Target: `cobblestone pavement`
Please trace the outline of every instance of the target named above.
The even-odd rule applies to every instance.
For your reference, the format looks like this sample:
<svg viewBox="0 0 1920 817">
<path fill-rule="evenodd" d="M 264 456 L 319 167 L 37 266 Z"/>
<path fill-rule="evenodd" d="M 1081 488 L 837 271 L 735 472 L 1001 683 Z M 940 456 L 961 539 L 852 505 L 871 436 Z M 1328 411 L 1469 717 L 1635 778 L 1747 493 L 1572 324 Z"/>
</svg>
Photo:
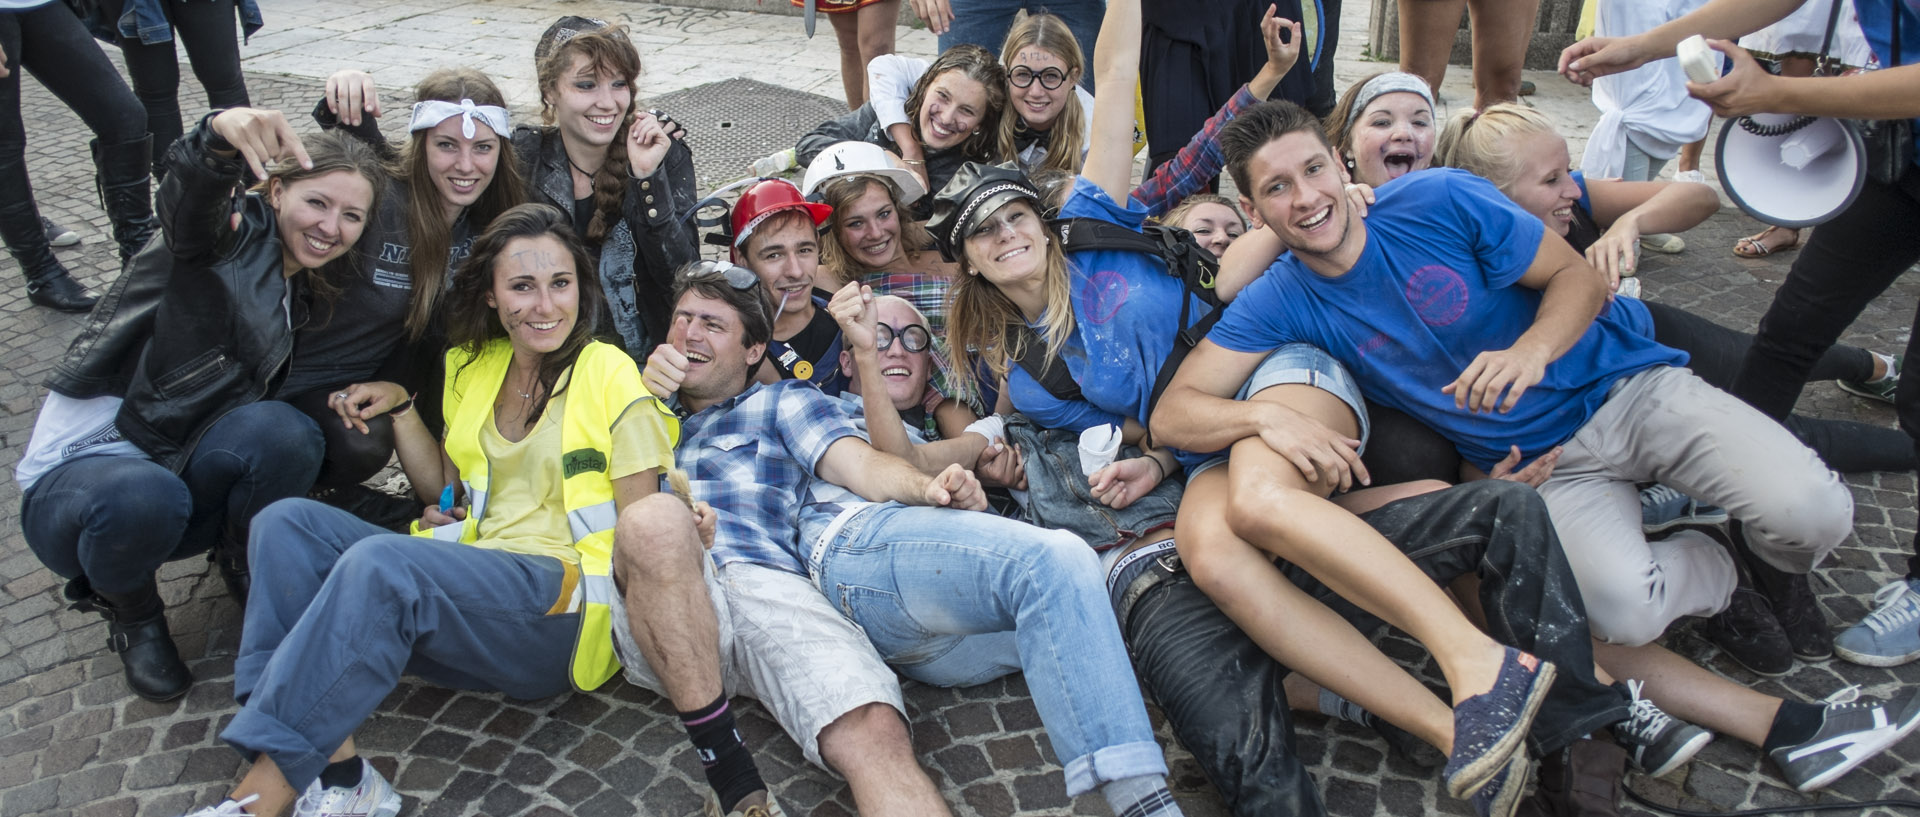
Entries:
<svg viewBox="0 0 1920 817">
<path fill-rule="evenodd" d="M 18 488 L 0 479 L 0 817 L 173 815 L 216 800 L 242 771 L 242 759 L 216 738 L 235 708 L 230 696 L 240 614 L 204 561 L 186 560 L 161 572 L 172 627 L 199 681 L 187 698 L 168 704 L 145 703 L 128 693 L 98 617 L 61 610 L 57 579 L 34 559 L 18 530 Z M 409 681 L 401 685 L 355 735 L 362 749 L 406 796 L 408 815 L 682 815 L 696 812 L 704 786 L 668 704 L 618 680 L 599 693 L 528 702 L 452 691 Z M 246 49 L 255 104 L 305 110 L 320 76 L 345 66 L 370 67 L 389 89 L 404 86 L 437 62 L 440 48 L 501 77 L 520 114 L 531 113 L 531 38 L 558 13 L 626 14 L 648 59 L 647 94 L 666 93 L 737 75 L 837 98 L 831 37 L 804 42 L 791 18 L 576 0 L 525 3 L 268 2 L 269 26 Z M 1016 678 L 962 690 L 908 686 L 916 748 L 959 815 L 1105 814 L 1097 797 L 1070 801 L 1022 681 Z M 1708 810 L 1918 795 L 1920 738 L 1913 738 L 1811 799 L 1791 792 L 1751 747 L 1720 739 L 1689 767 L 1665 779 L 1630 778 L 1630 784 L 1664 802 Z M 1466 805 L 1442 796 L 1432 774 L 1396 756 L 1363 730 L 1302 715 L 1298 749 L 1320 779 L 1332 813 L 1343 815 L 1467 814 Z M 1689 234 L 1687 253 L 1644 263 L 1648 297 L 1690 308 L 1732 326 L 1751 328 L 1793 256 L 1746 262 L 1726 252 L 1736 237 L 1758 231 L 1754 221 L 1728 210 Z M 59 255 L 82 279 L 99 288 L 112 276 L 105 218 L 92 198 L 83 127 L 31 81 L 24 95 L 32 172 L 45 214 L 85 234 L 84 244 Z M 1857 620 L 1875 588 L 1897 573 L 1916 525 L 1913 475 L 1851 476 L 1857 507 L 1855 535 L 1824 567 L 1815 585 L 1832 620 Z M 43 393 L 39 384 L 80 321 L 27 305 L 10 259 L 0 267 L 0 467 L 18 462 Z M 810 766 L 759 706 L 748 704 L 740 722 L 768 780 L 796 814 L 839 815 L 853 810 L 845 784 Z M 1667 644 L 1734 679 L 1786 697 L 1820 698 L 1850 683 L 1876 695 L 1920 681 L 1920 663 L 1891 671 L 1822 662 L 1770 681 L 1750 675 L 1682 627 Z M 1900 349 L 1920 288 L 1906 279 L 1867 312 L 1848 340 L 1881 350 Z M 1226 812 L 1198 769 L 1162 730 L 1175 786 L 1189 814 L 1204 817 Z M 1802 411 L 1893 425 L 1892 411 L 1820 384 L 1808 388 Z M 1592 119 L 1582 98 L 1542 75 L 1540 106 L 1571 126 Z M 1422 652 L 1404 639 L 1388 639 L 1388 653 L 1435 678 Z M 929 34 L 903 32 L 902 51 L 925 54 L 933 48 Z M 1348 20 L 1346 53 L 1359 53 L 1365 19 Z M 1461 69 L 1454 70 L 1446 96 L 1466 99 Z M 1340 75 L 1353 78 L 1378 67 L 1343 61 Z"/>
</svg>

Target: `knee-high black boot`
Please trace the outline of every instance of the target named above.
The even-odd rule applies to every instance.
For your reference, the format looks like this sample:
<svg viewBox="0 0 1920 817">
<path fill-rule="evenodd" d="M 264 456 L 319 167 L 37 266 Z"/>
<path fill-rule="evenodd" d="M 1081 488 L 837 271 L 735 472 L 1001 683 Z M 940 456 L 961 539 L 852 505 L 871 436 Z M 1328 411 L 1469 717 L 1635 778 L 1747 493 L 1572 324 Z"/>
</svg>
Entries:
<svg viewBox="0 0 1920 817">
<path fill-rule="evenodd" d="M 65 312 L 86 312 L 93 308 L 98 298 L 71 276 L 53 255 L 35 203 L 29 198 L 0 207 L 0 235 L 12 255 L 19 263 L 26 278 L 28 297 L 32 303 Z"/>
<path fill-rule="evenodd" d="M 154 583 L 150 582 L 133 592 L 117 594 L 95 592 L 82 576 L 68 582 L 63 593 L 74 610 L 98 612 L 109 620 L 109 649 L 121 656 L 129 687 L 140 697 L 154 701 L 172 700 L 186 694 L 192 682 L 191 674 L 179 656 L 166 621 L 164 606 Z"/>
<path fill-rule="evenodd" d="M 103 208 L 109 216 L 122 265 L 149 242 L 156 229 L 152 204 L 152 181 L 149 171 L 151 136 L 144 135 L 135 140 L 107 145 L 94 139 L 90 144 L 97 170 L 96 181 Z"/>
</svg>

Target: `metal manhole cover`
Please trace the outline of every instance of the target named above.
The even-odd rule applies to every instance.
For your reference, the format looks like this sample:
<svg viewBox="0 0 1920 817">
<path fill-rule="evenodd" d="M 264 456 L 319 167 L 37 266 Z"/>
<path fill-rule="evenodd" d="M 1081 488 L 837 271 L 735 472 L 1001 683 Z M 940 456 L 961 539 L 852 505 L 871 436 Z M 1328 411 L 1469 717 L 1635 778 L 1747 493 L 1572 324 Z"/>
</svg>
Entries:
<svg viewBox="0 0 1920 817">
<path fill-rule="evenodd" d="M 700 190 L 704 193 L 750 174 L 752 161 L 781 149 L 793 147 L 798 138 L 829 119 L 846 114 L 844 102 L 823 96 L 736 77 L 650 98 L 643 104 L 666 112 L 687 127 L 686 143 L 693 151 Z"/>
</svg>

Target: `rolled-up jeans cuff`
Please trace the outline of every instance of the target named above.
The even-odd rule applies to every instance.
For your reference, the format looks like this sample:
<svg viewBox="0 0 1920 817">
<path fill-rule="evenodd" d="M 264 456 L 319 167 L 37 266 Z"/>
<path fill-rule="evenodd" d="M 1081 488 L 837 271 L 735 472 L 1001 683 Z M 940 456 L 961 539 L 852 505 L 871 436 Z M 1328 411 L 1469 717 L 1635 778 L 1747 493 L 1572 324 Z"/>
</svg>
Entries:
<svg viewBox="0 0 1920 817">
<path fill-rule="evenodd" d="M 270 716 L 248 707 L 242 707 L 219 736 L 250 762 L 260 754 L 272 759 L 290 786 L 297 792 L 304 791 L 327 764 L 332 750 L 320 750 L 305 736 Z"/>
<path fill-rule="evenodd" d="M 1163 751 L 1155 741 L 1144 741 L 1117 745 L 1096 750 L 1090 754 L 1068 760 L 1063 766 L 1067 793 L 1070 797 L 1080 795 L 1108 782 L 1134 777 L 1151 775 L 1162 776 L 1167 774 Z"/>
</svg>

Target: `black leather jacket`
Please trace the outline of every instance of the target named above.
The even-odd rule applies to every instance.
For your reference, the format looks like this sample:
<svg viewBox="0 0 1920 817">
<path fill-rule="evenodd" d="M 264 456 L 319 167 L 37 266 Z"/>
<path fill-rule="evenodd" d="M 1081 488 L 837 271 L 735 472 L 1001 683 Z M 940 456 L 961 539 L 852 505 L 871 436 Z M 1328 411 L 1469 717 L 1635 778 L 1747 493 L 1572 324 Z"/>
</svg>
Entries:
<svg viewBox="0 0 1920 817">
<path fill-rule="evenodd" d="M 623 204 L 623 216 L 598 247 L 588 246 L 598 263 L 598 271 L 609 309 L 611 335 L 607 338 L 641 361 L 665 338 L 672 306 L 670 296 L 675 270 L 700 258 L 696 232 L 688 220 L 697 196 L 695 175 L 691 152 L 682 139 L 673 139 L 666 157 L 649 178 L 630 180 Z M 574 212 L 573 179 L 562 139 L 556 127 L 516 127 L 511 141 L 534 199 L 555 206 L 572 218 Z"/>
<path fill-rule="evenodd" d="M 283 375 L 294 344 L 286 303 L 294 304 L 295 318 L 304 321 L 304 297 L 297 287 L 290 299 L 274 213 L 261 195 L 238 195 L 239 229 L 228 228 L 245 167 L 241 160 L 220 158 L 208 149 L 208 139 L 219 141 L 203 121 L 192 133 L 176 142 L 165 156 L 169 171 L 160 188 L 156 207 L 163 240 L 155 240 L 134 257 L 100 302 L 47 381 L 48 389 L 77 399 L 114 395 L 125 398 L 115 421 L 122 434 L 161 464 L 179 472 L 205 430 L 229 411 L 270 395 Z"/>
</svg>

